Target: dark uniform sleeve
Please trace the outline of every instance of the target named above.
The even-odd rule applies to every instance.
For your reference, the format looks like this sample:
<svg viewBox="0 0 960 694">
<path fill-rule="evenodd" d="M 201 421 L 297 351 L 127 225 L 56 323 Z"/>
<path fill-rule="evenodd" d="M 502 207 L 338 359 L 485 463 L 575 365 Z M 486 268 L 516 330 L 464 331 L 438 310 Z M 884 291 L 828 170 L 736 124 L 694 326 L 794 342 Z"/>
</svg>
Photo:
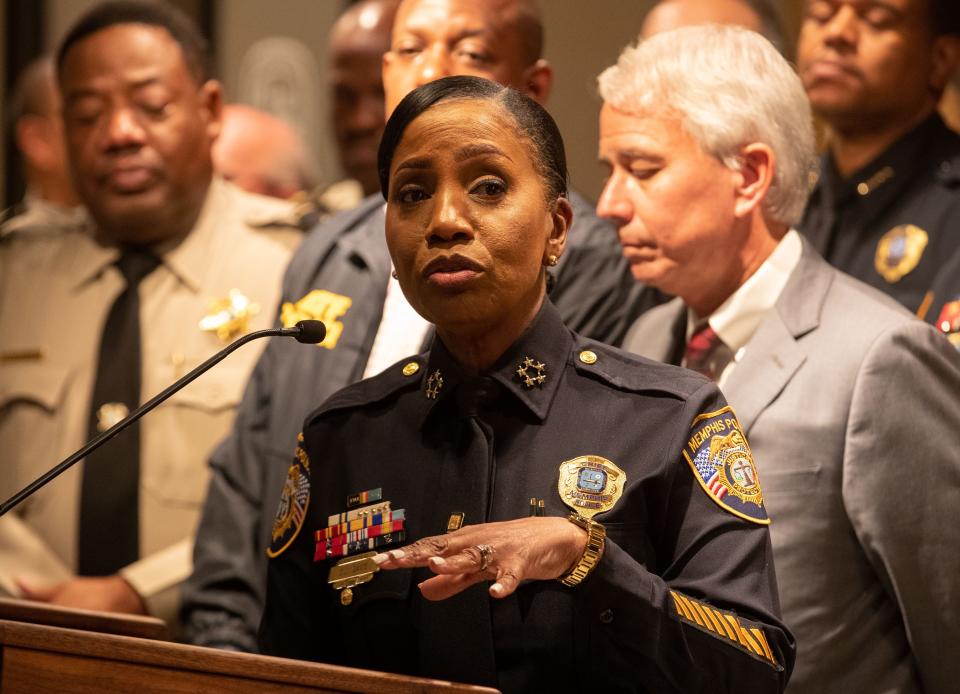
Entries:
<svg viewBox="0 0 960 694">
<path fill-rule="evenodd" d="M 677 457 L 669 483 L 664 513 L 650 533 L 657 550 L 656 566 L 642 566 L 609 538 L 604 555 L 594 573 L 578 588 L 577 629 L 583 636 L 586 655 L 595 662 L 604 662 L 605 676 L 626 686 L 641 681 L 648 691 L 709 692 L 781 692 L 787 683 L 795 655 L 793 638 L 781 621 L 769 535 L 766 525 L 737 516 L 715 500 L 698 480 L 693 464 L 683 456 L 698 417 L 723 412 L 727 405 L 714 385 L 706 384 L 688 401 L 684 416 L 688 426 L 675 445 Z M 736 419 L 731 412 L 716 419 Z"/>
<path fill-rule="evenodd" d="M 308 499 L 304 516 L 299 526 L 291 526 L 271 544 L 267 575 L 266 601 L 259 629 L 259 646 L 261 654 L 320 662 L 343 663 L 343 655 L 335 650 L 339 641 L 334 633 L 336 621 L 323 613 L 323 602 L 319 597 L 326 594 L 326 583 L 320 569 L 326 564 L 313 562 L 314 543 L 309 530 L 317 524 L 311 522 L 312 509 Z M 309 448 L 309 443 L 301 443 L 300 453 Z M 311 430 L 304 433 L 308 437 L 315 432 Z M 289 505 L 289 499 L 285 498 L 281 503 Z M 284 489 L 284 496 L 288 497 L 288 488 Z"/>
<path fill-rule="evenodd" d="M 193 573 L 184 585 L 182 611 L 187 640 L 193 644 L 256 653 L 256 635 L 264 598 L 265 559 L 261 525 L 264 514 L 263 503 L 275 508 L 276 498 L 266 499 L 265 477 L 270 472 L 264 468 L 274 461 L 265 444 L 266 422 L 271 400 L 270 395 L 272 352 L 269 345 L 257 365 L 247 386 L 231 434 L 216 450 L 211 459 L 211 478 L 194 546 Z M 281 478 L 286 469 L 286 455 L 278 473 Z"/>
</svg>

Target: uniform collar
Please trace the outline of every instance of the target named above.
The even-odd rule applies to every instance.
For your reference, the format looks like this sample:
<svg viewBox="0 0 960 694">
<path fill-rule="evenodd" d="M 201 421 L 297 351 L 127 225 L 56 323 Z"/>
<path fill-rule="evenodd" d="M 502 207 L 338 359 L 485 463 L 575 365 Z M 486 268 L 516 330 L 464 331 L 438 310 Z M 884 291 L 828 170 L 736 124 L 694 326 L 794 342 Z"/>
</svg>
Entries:
<svg viewBox="0 0 960 694">
<path fill-rule="evenodd" d="M 217 227 L 225 225 L 224 214 L 231 211 L 230 194 L 222 180 L 214 178 L 210 185 L 198 219 L 191 231 L 183 238 L 158 244 L 150 249 L 171 272 L 193 292 L 199 292 L 204 278 L 211 264 L 217 261 L 212 248 Z M 87 229 L 87 236 L 99 251 L 94 259 L 84 258 L 83 266 L 77 268 L 73 284 L 76 288 L 102 273 L 104 269 L 115 262 L 121 253 L 119 247 L 105 242 L 90 220 Z"/>
<path fill-rule="evenodd" d="M 504 397 L 513 398 L 528 410 L 541 422 L 545 419 L 563 376 L 573 344 L 572 334 L 562 321 L 557 310 L 549 299 L 544 299 L 543 305 L 529 328 L 497 361 L 491 369 L 482 375 L 490 378 L 502 387 Z M 424 414 L 424 424 L 432 412 L 456 408 L 456 390 L 469 378 L 438 337 L 430 351 L 426 371 L 421 383 L 420 393 L 427 404 Z M 542 382 L 527 386 L 523 377 L 517 373 L 529 357 L 524 374 L 534 381 L 543 376 Z M 428 389 L 437 387 L 439 379 L 443 379 L 435 398 L 428 398 Z"/>
<path fill-rule="evenodd" d="M 890 182 L 895 180 L 900 173 L 915 170 L 918 161 L 945 154 L 929 151 L 932 144 L 941 140 L 945 131 L 950 132 L 938 113 L 934 113 L 905 134 L 871 162 L 849 176 L 845 177 L 840 174 L 831 153 L 824 154 L 820 179 L 817 189 L 827 207 L 836 208 L 858 198 L 871 199 L 876 192 L 892 188 Z"/>
</svg>

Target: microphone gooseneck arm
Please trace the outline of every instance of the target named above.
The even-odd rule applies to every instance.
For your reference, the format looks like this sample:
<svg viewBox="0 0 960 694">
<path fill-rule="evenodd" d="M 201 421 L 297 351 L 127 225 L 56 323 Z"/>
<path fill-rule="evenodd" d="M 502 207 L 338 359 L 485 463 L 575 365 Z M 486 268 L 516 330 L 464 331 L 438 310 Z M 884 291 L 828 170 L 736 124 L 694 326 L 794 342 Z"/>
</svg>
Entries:
<svg viewBox="0 0 960 694">
<path fill-rule="evenodd" d="M 300 321 L 295 327 L 269 329 L 252 332 L 242 337 L 208 359 L 136 409 L 125 418 L 90 441 L 80 449 L 29 484 L 0 505 L 0 516 L 4 515 L 28 497 L 54 479 L 97 448 L 113 438 L 130 425 L 142 417 L 182 388 L 197 378 L 237 349 L 251 341 L 264 337 L 277 336 L 293 337 L 301 342 L 309 343 L 323 341 L 326 327 L 319 321 Z"/>
</svg>

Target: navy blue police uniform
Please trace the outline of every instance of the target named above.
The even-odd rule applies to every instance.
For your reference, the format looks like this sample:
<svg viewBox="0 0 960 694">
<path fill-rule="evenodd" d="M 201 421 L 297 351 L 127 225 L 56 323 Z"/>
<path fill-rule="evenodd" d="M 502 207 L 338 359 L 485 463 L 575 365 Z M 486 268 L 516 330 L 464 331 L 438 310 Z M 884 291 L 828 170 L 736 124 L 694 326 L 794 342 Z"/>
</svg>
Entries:
<svg viewBox="0 0 960 694">
<path fill-rule="evenodd" d="M 902 137 L 873 161 L 852 175 L 844 177 L 839 174 L 829 153 L 823 157 L 820 177 L 808 203 L 800 228 L 816 248 L 833 266 L 885 292 L 913 312 L 932 323 L 936 318 L 932 288 L 945 265 L 960 247 L 960 135 L 949 129 L 938 114 L 934 114 Z"/>
<path fill-rule="evenodd" d="M 650 361 L 581 337 L 565 327 L 553 305 L 547 300 L 531 326 L 483 377 L 465 375 L 439 339 L 428 354 L 402 361 L 377 376 L 342 389 L 308 417 L 275 521 L 259 647 L 266 654 L 495 686 L 505 691 L 779 692 L 784 688 L 794 661 L 793 638 L 780 619 L 770 541 L 760 486 L 742 430 L 715 384 L 692 372 Z M 380 571 L 347 593 L 328 583 L 339 564 L 368 549 L 382 550 L 466 524 L 509 520 L 530 515 L 531 500 L 543 501 L 542 514 L 565 517 L 573 507 L 590 506 L 606 529 L 606 547 L 598 564 L 580 585 L 570 588 L 555 580 L 526 582 L 509 598 L 492 599 L 483 582 L 446 601 L 425 601 L 415 586 L 430 575 L 428 569 Z M 371 524 L 349 517 L 360 493 L 370 494 Z"/>
</svg>

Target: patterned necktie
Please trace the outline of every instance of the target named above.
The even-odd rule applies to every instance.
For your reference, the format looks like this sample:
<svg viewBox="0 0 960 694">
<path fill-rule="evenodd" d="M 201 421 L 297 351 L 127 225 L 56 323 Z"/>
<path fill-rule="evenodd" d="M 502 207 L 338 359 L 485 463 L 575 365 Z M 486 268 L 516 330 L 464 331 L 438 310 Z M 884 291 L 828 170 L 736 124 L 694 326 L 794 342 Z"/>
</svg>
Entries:
<svg viewBox="0 0 960 694">
<path fill-rule="evenodd" d="M 139 494 L 140 434 L 138 421 L 88 456 L 83 464 L 78 542 L 78 574 L 89 576 L 112 575 L 139 557 Z M 126 249 L 116 263 L 126 282 L 126 286 L 110 309 L 102 332 L 96 376 L 90 405 L 89 438 L 97 436 L 139 406 L 141 393 L 141 365 L 139 283 L 161 263 L 158 258 L 142 250 Z"/>
<path fill-rule="evenodd" d="M 723 343 L 719 336 L 709 324 L 706 323 L 692 334 L 686 344 L 682 365 L 689 369 L 696 371 L 716 382 L 733 357 L 732 351 Z"/>
</svg>

